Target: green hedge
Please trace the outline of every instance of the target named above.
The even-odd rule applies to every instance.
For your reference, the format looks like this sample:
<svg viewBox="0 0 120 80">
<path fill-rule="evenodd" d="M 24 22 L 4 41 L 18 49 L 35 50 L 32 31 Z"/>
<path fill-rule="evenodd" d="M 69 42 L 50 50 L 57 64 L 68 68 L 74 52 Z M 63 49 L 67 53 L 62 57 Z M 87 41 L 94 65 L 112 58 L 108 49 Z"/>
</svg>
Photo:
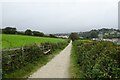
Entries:
<svg viewBox="0 0 120 80">
<path fill-rule="evenodd" d="M 51 49 L 50 53 L 52 53 L 52 52 L 56 50 L 54 49 L 61 49 L 67 45 L 67 42 L 62 42 L 58 43 L 41 43 L 41 44 L 40 46 L 36 44 L 28 46 L 25 46 L 22 48 L 14 50 L 3 50 L 2 53 L 2 64 L 3 76 L 5 76 L 5 75 L 15 71 L 16 70 L 21 68 L 25 66 L 30 63 L 32 63 L 37 60 L 41 58 L 42 57 L 49 55 L 50 54 L 45 55 L 44 52 L 46 50 L 43 50 L 41 46 L 44 46 L 45 49 L 49 46 L 49 49 Z"/>
<path fill-rule="evenodd" d="M 73 45 L 76 49 L 76 50 L 74 54 L 78 55 L 77 56 L 77 64 L 79 65 L 79 69 L 82 71 L 84 79 L 85 78 L 92 78 L 96 79 L 107 78 L 120 78 L 120 46 L 119 46 L 116 44 L 111 42 L 99 41 L 75 41 L 73 44 Z"/>
</svg>

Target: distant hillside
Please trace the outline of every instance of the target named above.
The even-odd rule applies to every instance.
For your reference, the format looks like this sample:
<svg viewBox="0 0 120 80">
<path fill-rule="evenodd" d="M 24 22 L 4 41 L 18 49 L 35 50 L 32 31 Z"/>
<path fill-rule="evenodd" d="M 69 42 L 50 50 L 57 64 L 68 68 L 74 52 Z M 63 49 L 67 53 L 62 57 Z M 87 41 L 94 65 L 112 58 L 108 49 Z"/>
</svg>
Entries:
<svg viewBox="0 0 120 80">
<path fill-rule="evenodd" d="M 80 37 L 85 39 L 98 38 L 100 34 L 101 36 L 102 34 L 103 38 L 120 38 L 120 30 L 116 29 L 111 29 L 101 28 L 103 29 L 93 30 L 86 32 L 80 32 L 79 35 Z"/>
</svg>

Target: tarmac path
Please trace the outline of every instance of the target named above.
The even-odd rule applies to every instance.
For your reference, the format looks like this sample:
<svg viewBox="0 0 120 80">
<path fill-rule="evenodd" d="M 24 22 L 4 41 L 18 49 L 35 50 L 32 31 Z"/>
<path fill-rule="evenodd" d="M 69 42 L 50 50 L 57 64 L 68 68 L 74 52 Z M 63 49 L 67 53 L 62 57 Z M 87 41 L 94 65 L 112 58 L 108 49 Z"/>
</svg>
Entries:
<svg viewBox="0 0 120 80">
<path fill-rule="evenodd" d="M 72 44 L 72 40 L 67 47 L 56 56 L 49 62 L 44 66 L 39 69 L 28 78 L 70 78 L 69 73 L 70 59 L 71 50 Z"/>
</svg>

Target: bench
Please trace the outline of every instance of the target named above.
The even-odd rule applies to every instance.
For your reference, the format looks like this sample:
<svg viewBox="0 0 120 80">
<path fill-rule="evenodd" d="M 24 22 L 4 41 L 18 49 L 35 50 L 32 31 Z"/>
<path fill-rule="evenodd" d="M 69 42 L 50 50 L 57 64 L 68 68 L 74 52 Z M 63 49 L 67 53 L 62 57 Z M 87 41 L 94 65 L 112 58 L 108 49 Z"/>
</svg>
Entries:
<svg viewBox="0 0 120 80">
<path fill-rule="evenodd" d="M 46 51 L 45 50 L 44 54 L 47 54 L 52 50 L 50 49 Z"/>
</svg>

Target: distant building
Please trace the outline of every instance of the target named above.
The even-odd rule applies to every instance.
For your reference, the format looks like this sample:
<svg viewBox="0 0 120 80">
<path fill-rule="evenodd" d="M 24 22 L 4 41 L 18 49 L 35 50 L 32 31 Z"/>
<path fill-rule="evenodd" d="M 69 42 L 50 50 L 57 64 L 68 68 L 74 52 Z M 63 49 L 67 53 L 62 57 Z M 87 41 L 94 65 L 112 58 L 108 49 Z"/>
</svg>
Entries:
<svg viewBox="0 0 120 80">
<path fill-rule="evenodd" d="M 80 39 L 83 39 L 85 37 L 80 37 Z"/>
<path fill-rule="evenodd" d="M 99 39 L 102 40 L 103 40 L 103 33 L 101 31 L 98 35 Z"/>
<path fill-rule="evenodd" d="M 109 41 L 114 42 L 118 42 L 118 39 L 116 38 L 112 38 L 114 39 L 103 39 L 103 41 Z"/>
<path fill-rule="evenodd" d="M 99 40 L 99 38 L 94 38 L 91 40 Z"/>
<path fill-rule="evenodd" d="M 105 33 L 104 35 L 109 35 L 109 33 Z"/>
<path fill-rule="evenodd" d="M 117 35 L 120 35 L 120 32 L 117 32 Z"/>
<path fill-rule="evenodd" d="M 109 34 L 113 34 L 117 33 L 117 31 L 113 31 Z"/>
<path fill-rule="evenodd" d="M 68 36 L 58 36 L 56 37 L 68 39 Z"/>
</svg>

